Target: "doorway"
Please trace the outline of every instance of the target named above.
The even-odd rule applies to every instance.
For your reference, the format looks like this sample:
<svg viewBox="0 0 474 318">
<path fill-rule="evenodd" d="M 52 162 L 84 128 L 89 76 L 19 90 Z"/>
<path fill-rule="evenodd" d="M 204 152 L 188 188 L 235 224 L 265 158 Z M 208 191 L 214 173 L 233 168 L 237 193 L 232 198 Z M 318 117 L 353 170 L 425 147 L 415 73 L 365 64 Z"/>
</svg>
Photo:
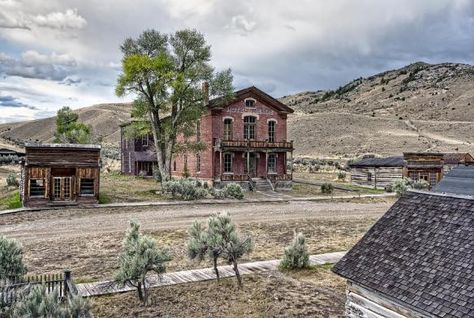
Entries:
<svg viewBox="0 0 474 318">
<path fill-rule="evenodd" d="M 58 201 L 70 201 L 71 199 L 71 181 L 72 177 L 53 177 L 53 184 L 52 182 L 53 190 L 52 192 L 53 196 L 53 200 Z"/>
<path fill-rule="evenodd" d="M 257 157 L 255 153 L 251 152 L 247 152 L 246 159 L 245 157 L 246 160 L 244 164 L 244 172 L 252 178 L 256 177 L 257 175 Z"/>
</svg>

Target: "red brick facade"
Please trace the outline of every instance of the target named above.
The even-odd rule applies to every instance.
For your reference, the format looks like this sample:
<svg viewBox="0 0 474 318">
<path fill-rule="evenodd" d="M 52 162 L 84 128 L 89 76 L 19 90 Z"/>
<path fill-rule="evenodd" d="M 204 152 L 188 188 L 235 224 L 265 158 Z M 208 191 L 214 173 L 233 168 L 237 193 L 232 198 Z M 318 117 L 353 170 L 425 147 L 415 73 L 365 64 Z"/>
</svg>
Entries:
<svg viewBox="0 0 474 318">
<path fill-rule="evenodd" d="M 194 138 L 198 138 L 208 146 L 198 155 L 189 153 L 175 157 L 171 165 L 172 176 L 179 177 L 185 175 L 185 169 L 190 176 L 214 182 L 231 181 L 247 181 L 251 178 L 266 178 L 276 181 L 291 180 L 291 174 L 287 172 L 287 160 L 293 149 L 292 143 L 287 141 L 287 114 L 293 110 L 253 86 L 237 92 L 233 101 L 224 105 L 220 105 L 217 100 L 211 100 L 207 112 L 201 119 L 197 127 L 197 134 Z M 140 140 L 127 143 L 122 137 L 122 173 L 138 174 L 140 169 L 145 166 L 139 160 L 150 161 L 156 160 L 151 151 L 151 145 L 144 147 Z M 227 135 L 224 135 L 226 121 Z M 135 148 L 130 152 L 130 145 Z"/>
</svg>

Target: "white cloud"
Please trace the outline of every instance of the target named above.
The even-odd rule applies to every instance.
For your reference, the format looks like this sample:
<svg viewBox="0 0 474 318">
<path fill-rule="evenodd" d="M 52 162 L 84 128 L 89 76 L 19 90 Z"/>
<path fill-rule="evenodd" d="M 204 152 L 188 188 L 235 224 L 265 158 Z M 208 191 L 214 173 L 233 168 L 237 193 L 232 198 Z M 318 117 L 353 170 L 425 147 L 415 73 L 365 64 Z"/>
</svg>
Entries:
<svg viewBox="0 0 474 318">
<path fill-rule="evenodd" d="M 45 15 L 38 15 L 31 18 L 31 21 L 37 26 L 41 27 L 45 27 L 55 29 L 82 29 L 87 25 L 87 21 L 83 17 L 78 14 L 76 9 L 69 9 L 64 12 L 52 12 Z"/>
</svg>

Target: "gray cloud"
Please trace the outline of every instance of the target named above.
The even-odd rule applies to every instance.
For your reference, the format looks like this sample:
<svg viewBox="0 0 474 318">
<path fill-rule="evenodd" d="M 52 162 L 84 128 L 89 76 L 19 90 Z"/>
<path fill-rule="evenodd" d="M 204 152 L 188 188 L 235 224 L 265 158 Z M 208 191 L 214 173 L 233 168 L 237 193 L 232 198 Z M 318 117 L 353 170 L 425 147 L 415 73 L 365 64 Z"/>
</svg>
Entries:
<svg viewBox="0 0 474 318">
<path fill-rule="evenodd" d="M 27 108 L 32 110 L 36 110 L 39 109 L 33 106 L 27 105 L 21 102 L 16 98 L 11 96 L 0 96 L 0 107 L 8 107 L 23 108 Z"/>
<path fill-rule="evenodd" d="M 66 54 L 59 55 L 53 52 L 51 55 L 44 55 L 32 50 L 23 53 L 20 59 L 16 59 L 0 52 L 0 72 L 8 76 L 16 76 L 28 78 L 44 79 L 58 81 L 62 81 L 68 77 L 77 64 L 74 58 Z"/>
</svg>

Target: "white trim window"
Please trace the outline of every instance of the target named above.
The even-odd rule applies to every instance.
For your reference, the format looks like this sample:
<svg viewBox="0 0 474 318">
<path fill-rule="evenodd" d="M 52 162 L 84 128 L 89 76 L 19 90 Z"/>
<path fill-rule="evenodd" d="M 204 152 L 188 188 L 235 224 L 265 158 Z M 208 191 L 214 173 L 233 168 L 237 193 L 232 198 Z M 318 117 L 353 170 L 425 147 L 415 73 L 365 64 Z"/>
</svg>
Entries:
<svg viewBox="0 0 474 318">
<path fill-rule="evenodd" d="M 268 173 L 277 173 L 277 158 L 276 154 L 272 153 L 270 154 L 268 154 Z"/>
<path fill-rule="evenodd" d="M 224 129 L 223 140 L 232 140 L 233 136 L 233 122 L 231 118 L 225 118 L 224 121 Z"/>
<path fill-rule="evenodd" d="M 232 154 L 230 153 L 224 153 L 223 158 L 223 163 L 224 173 L 232 173 L 233 171 L 233 161 Z"/>
<path fill-rule="evenodd" d="M 248 98 L 244 100 L 245 106 L 249 108 L 253 108 L 256 107 L 256 100 L 252 98 Z"/>
<path fill-rule="evenodd" d="M 255 140 L 256 136 L 256 128 L 255 130 L 256 124 L 256 117 L 254 116 L 245 116 L 244 119 L 244 139 L 247 140 Z"/>
<path fill-rule="evenodd" d="M 268 142 L 275 142 L 276 138 L 275 139 L 276 131 L 276 121 L 269 121 L 268 124 Z"/>
</svg>

